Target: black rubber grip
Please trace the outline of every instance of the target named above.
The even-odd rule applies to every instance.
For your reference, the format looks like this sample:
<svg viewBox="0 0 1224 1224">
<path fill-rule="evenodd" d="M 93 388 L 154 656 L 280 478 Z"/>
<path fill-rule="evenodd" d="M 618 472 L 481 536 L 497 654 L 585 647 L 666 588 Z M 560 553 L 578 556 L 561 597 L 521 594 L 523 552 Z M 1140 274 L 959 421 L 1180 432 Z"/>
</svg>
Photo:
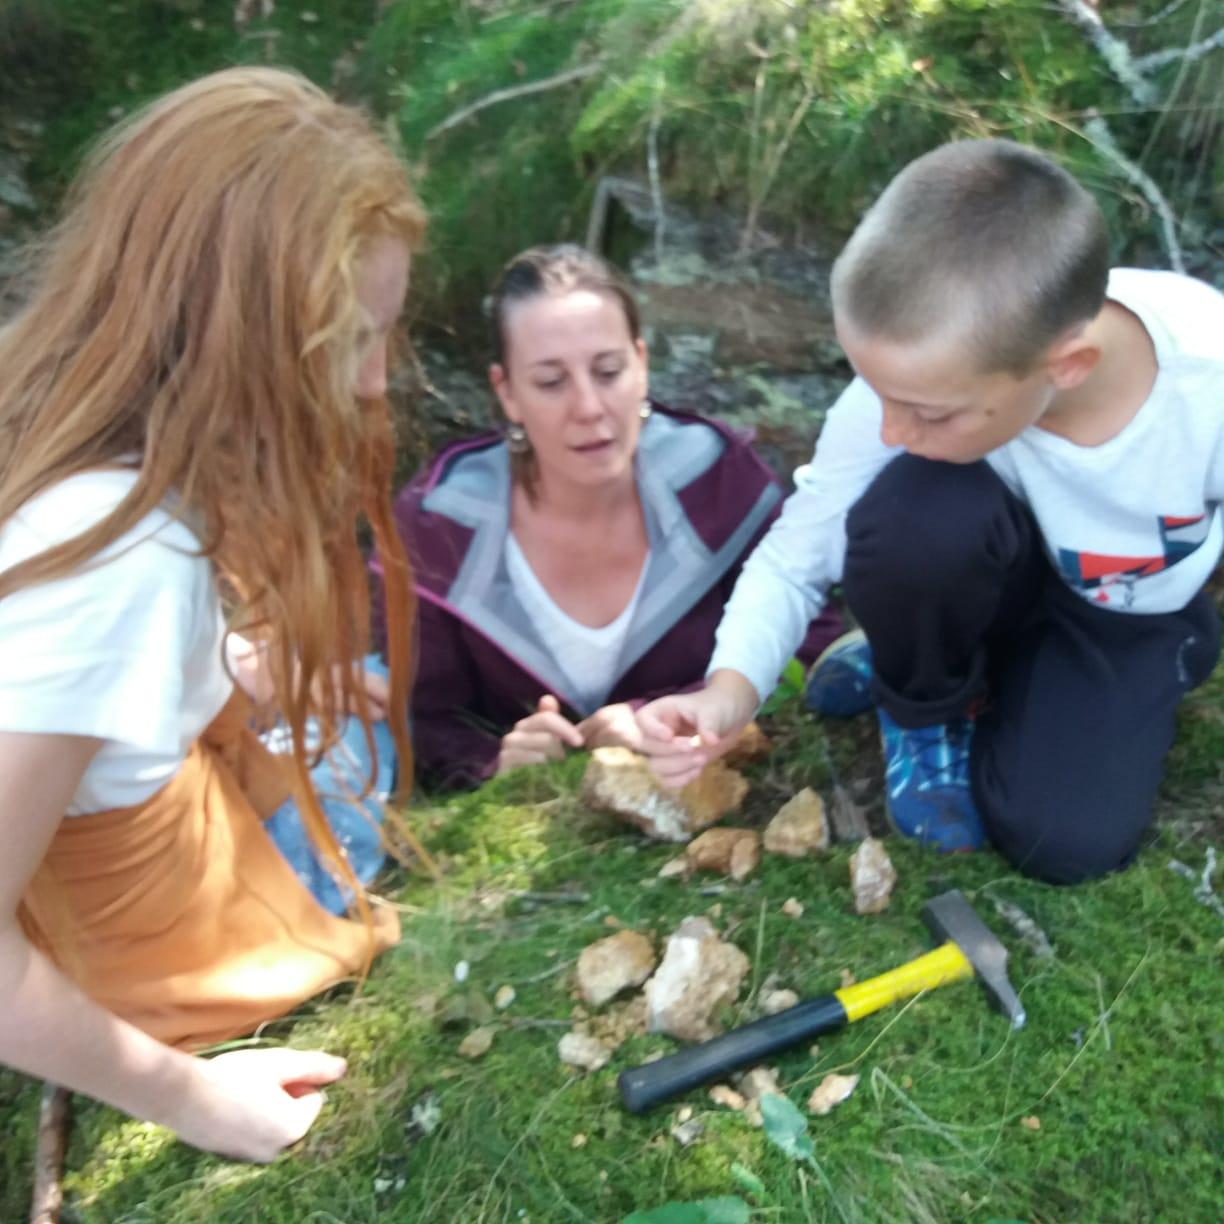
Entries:
<svg viewBox="0 0 1224 1224">
<path fill-rule="evenodd" d="M 659 1060 L 626 1070 L 617 1079 L 623 1103 L 632 1113 L 642 1113 L 655 1105 L 703 1084 L 720 1079 L 733 1070 L 757 1064 L 772 1055 L 818 1035 L 839 1029 L 848 1022 L 844 1007 L 836 995 L 827 995 L 795 1006 Z"/>
</svg>

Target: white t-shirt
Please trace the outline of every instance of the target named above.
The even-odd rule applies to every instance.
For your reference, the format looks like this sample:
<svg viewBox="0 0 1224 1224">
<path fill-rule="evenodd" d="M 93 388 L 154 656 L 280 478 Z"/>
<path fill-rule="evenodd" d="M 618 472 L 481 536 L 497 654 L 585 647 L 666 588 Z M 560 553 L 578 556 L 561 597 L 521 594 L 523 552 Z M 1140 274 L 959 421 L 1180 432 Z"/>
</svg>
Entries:
<svg viewBox="0 0 1224 1224">
<path fill-rule="evenodd" d="M 106 741 L 85 771 L 68 814 L 76 815 L 142 803 L 176 775 L 191 746 L 228 700 L 233 688 L 222 659 L 225 626 L 211 563 L 199 555 L 200 542 L 184 524 L 158 509 L 86 567 L 66 578 L 20 590 L 0 601 L 0 731 L 87 735 Z M 31 500 L 0 531 L 0 571 L 76 535 L 111 512 L 135 484 L 132 471 L 88 472 L 63 481 Z"/>
<path fill-rule="evenodd" d="M 507 568 L 514 591 L 528 613 L 535 621 L 564 675 L 570 682 L 571 692 L 564 694 L 585 714 L 592 713 L 603 705 L 618 677 L 618 667 L 624 643 L 639 600 L 647 566 L 644 562 L 636 587 L 628 604 L 614 620 L 601 627 L 587 627 L 566 614 L 554 601 L 535 573 L 513 534 L 507 533 L 505 549 Z"/>
<path fill-rule="evenodd" d="M 1033 425 L 985 459 L 1034 514 L 1051 561 L 1068 585 L 1086 600 L 1119 613 L 1154 614 L 1180 610 L 1201 589 L 1219 559 L 1224 536 L 1218 506 L 1224 498 L 1224 296 L 1198 280 L 1166 272 L 1116 268 L 1109 277 L 1108 296 L 1138 315 L 1152 338 L 1158 365 L 1157 381 L 1141 409 L 1119 434 L 1099 446 L 1084 447 Z M 721 622 L 709 671 L 730 667 L 748 677 L 762 698 L 769 694 L 845 564 L 845 516 L 882 468 L 901 451 L 880 442 L 882 411 L 878 398 L 861 379 L 855 379 L 832 407 L 810 463 L 800 468 L 781 516 L 747 562 Z"/>
</svg>

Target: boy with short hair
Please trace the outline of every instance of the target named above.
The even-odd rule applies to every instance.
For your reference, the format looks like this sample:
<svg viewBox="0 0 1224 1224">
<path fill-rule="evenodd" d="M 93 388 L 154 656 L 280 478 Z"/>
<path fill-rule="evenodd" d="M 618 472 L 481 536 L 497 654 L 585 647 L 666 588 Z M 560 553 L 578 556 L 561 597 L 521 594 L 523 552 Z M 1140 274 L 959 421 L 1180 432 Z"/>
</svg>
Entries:
<svg viewBox="0 0 1224 1224">
<path fill-rule="evenodd" d="M 808 703 L 827 713 L 848 713 L 876 702 L 883 732 L 889 813 L 898 831 L 946 850 L 974 849 L 989 839 L 1019 870 L 1053 882 L 1075 882 L 1128 864 L 1149 825 L 1180 698 L 1209 675 L 1219 655 L 1221 627 L 1204 589 L 1224 545 L 1224 296 L 1199 281 L 1169 273 L 1109 268 L 1106 228 L 1092 196 L 1044 156 L 1008 141 L 986 140 L 946 144 L 905 167 L 865 217 L 835 265 L 832 288 L 837 334 L 858 375 L 830 412 L 811 463 L 800 469 L 783 515 L 749 560 L 724 615 L 704 690 L 659 699 L 638 713 L 659 776 L 680 786 L 729 745 L 769 692 L 830 586 L 839 580 L 865 634 L 834 645 L 813 669 Z"/>
</svg>

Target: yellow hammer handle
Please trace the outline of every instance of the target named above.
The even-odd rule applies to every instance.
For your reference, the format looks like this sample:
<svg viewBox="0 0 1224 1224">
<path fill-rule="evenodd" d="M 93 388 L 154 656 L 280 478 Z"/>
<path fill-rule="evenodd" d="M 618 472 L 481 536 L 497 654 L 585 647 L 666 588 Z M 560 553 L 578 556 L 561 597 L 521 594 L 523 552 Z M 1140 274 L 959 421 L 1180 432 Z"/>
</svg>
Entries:
<svg viewBox="0 0 1224 1224">
<path fill-rule="evenodd" d="M 848 1022 L 853 1022 L 899 1000 L 910 997 L 922 991 L 974 977 L 972 964 L 955 943 L 949 942 L 891 971 L 833 992 L 844 1007 Z"/>
</svg>

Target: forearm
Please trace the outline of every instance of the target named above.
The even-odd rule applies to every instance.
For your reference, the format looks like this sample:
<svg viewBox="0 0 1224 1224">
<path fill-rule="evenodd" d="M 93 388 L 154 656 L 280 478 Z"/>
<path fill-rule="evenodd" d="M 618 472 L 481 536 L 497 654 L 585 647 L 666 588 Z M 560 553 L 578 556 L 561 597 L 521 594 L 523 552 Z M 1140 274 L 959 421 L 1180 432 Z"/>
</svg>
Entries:
<svg viewBox="0 0 1224 1224">
<path fill-rule="evenodd" d="M 185 1112 L 190 1110 L 201 1072 L 199 1061 L 156 1040 L 111 1013 L 88 997 L 25 939 L 18 928 L 12 925 L 0 931 L 0 997 L 6 1001 L 0 1012 L 0 1061 L 28 1075 L 41 1078 L 107 1103 L 139 1119 L 164 1124 L 176 1129 Z"/>
</svg>

